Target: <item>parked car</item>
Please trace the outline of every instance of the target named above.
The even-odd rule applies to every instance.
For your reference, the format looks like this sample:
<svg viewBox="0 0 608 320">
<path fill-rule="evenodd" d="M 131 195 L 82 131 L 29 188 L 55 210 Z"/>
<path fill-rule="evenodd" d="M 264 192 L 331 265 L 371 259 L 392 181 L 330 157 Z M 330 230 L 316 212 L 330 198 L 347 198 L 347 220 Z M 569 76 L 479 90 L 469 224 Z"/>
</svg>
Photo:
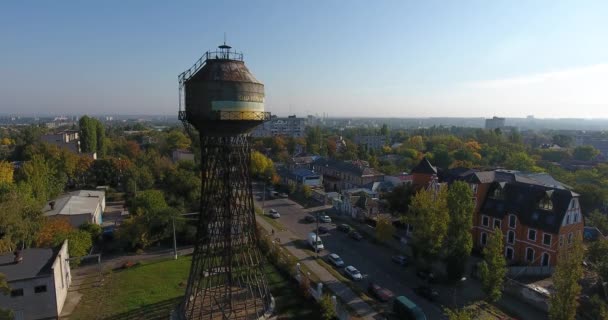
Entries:
<svg viewBox="0 0 608 320">
<path fill-rule="evenodd" d="M 347 224 L 339 224 L 337 228 L 339 231 L 346 232 L 346 233 L 350 232 L 352 228 Z"/>
<path fill-rule="evenodd" d="M 385 288 L 383 288 L 376 284 L 370 282 L 368 286 L 368 292 L 373 296 L 379 300 L 383 302 L 386 302 L 392 299 L 394 296 L 393 292 Z"/>
<path fill-rule="evenodd" d="M 435 281 L 435 276 L 431 271 L 425 270 L 420 270 L 416 273 L 418 277 L 431 283 Z"/>
<path fill-rule="evenodd" d="M 319 216 L 319 221 L 325 223 L 331 223 L 332 221 L 330 217 L 326 215 L 323 215 Z"/>
<path fill-rule="evenodd" d="M 315 222 L 315 218 L 312 216 L 309 215 L 304 218 L 306 222 L 313 223 L 311 222 Z"/>
<path fill-rule="evenodd" d="M 395 255 L 391 257 L 392 261 L 398 264 L 403 266 L 407 265 L 407 261 L 408 261 L 407 257 L 402 255 Z"/>
<path fill-rule="evenodd" d="M 279 197 L 284 198 L 288 198 L 288 195 L 285 193 L 281 193 L 280 192 Z"/>
<path fill-rule="evenodd" d="M 333 265 L 336 267 L 340 267 L 338 268 L 344 267 L 344 263 L 342 259 L 336 254 L 334 253 L 332 253 L 328 255 L 328 261 Z"/>
<path fill-rule="evenodd" d="M 347 266 L 344 270 L 344 273 L 350 278 L 355 281 L 363 280 L 361 279 L 363 278 L 361 274 L 355 267 L 351 266 Z"/>
<path fill-rule="evenodd" d="M 270 216 L 275 219 L 280 218 L 280 215 L 278 211 L 274 209 L 270 209 L 269 212 L 269 216 Z"/>
<path fill-rule="evenodd" d="M 349 237 L 350 237 L 358 241 L 362 240 L 363 238 L 363 236 L 358 232 L 354 230 L 353 230 L 349 233 Z"/>
<path fill-rule="evenodd" d="M 418 295 L 425 298 L 430 301 L 435 301 L 439 296 L 439 292 L 434 289 L 428 286 L 422 286 L 414 288 L 414 292 Z"/>
<path fill-rule="evenodd" d="M 397 296 L 393 303 L 393 312 L 394 316 L 398 319 L 423 320 L 427 320 L 426 316 L 420 308 L 413 302 L 404 296 Z"/>
<path fill-rule="evenodd" d="M 319 226 L 318 230 L 320 234 L 325 234 L 329 232 L 329 228 L 324 226 Z"/>
</svg>

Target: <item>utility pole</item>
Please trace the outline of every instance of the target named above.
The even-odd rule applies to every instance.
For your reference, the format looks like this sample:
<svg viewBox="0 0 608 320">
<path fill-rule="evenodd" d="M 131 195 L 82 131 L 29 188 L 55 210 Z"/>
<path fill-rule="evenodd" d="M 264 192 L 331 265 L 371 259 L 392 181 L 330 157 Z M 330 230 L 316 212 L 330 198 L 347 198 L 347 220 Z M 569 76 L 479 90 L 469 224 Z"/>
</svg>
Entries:
<svg viewBox="0 0 608 320">
<path fill-rule="evenodd" d="M 265 203 L 266 187 L 266 179 L 264 179 L 263 189 L 262 202 L 262 214 L 265 215 L 264 206 L 265 208 Z"/>
<path fill-rule="evenodd" d="M 177 250 L 176 239 L 176 235 L 175 220 L 175 216 L 173 216 L 172 220 L 173 238 L 174 259 L 175 260 L 177 260 L 178 256 Z"/>
<path fill-rule="evenodd" d="M 315 247 L 316 259 L 318 259 L 318 244 L 320 236 L 319 235 L 319 211 L 317 211 L 316 214 L 316 230 Z"/>
</svg>

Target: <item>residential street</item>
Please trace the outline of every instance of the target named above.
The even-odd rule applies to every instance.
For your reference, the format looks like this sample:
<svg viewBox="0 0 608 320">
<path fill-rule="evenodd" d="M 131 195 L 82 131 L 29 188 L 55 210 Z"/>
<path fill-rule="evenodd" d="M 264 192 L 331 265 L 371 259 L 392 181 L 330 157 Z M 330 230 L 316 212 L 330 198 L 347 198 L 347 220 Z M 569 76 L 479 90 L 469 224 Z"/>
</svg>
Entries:
<svg viewBox="0 0 608 320">
<path fill-rule="evenodd" d="M 359 241 L 349 238 L 346 234 L 335 229 L 336 224 L 321 224 L 330 228 L 329 234 L 320 235 L 326 249 L 319 254 L 324 260 L 329 253 L 336 253 L 343 259 L 346 265 L 353 265 L 363 274 L 364 279 L 357 284 L 365 291 L 369 282 L 371 281 L 391 290 L 396 296 L 405 295 L 421 307 L 429 319 L 445 319 L 440 307 L 416 295 L 411 289 L 424 282 L 415 276 L 414 272 L 405 272 L 403 267 L 392 262 L 390 257 L 394 254 L 388 249 L 375 245 L 364 239 Z M 280 212 L 281 217 L 277 220 L 301 239 L 305 240 L 309 232 L 315 231 L 316 223 L 306 223 L 303 218 L 308 214 L 300 205 L 288 199 L 276 199 L 265 202 L 265 211 L 273 208 Z"/>
<path fill-rule="evenodd" d="M 392 291 L 396 296 L 404 295 L 421 307 L 429 319 L 444 319 L 442 310 L 443 306 L 451 307 L 455 304 L 459 306 L 475 301 L 485 299 L 479 281 L 468 279 L 461 288 L 441 285 L 432 285 L 440 294 L 437 302 L 431 302 L 415 294 L 412 289 L 425 283 L 425 281 L 417 277 L 413 266 L 403 267 L 391 261 L 391 257 L 398 253 L 392 249 L 375 244 L 365 238 L 361 241 L 357 241 L 347 236 L 347 234 L 336 229 L 337 224 L 332 221 L 332 223 L 319 223 L 319 226 L 329 227 L 329 232 L 320 236 L 326 249 L 319 253 L 324 260 L 329 253 L 336 253 L 343 259 L 346 265 L 354 265 L 364 276 L 364 280 L 357 283 L 361 289 L 366 290 L 369 282 L 373 282 Z M 265 211 L 272 209 L 277 210 L 281 216 L 277 221 L 298 237 L 305 241 L 309 232 L 314 232 L 316 228 L 316 223 L 308 223 L 303 218 L 311 211 L 288 199 L 275 199 L 265 201 Z M 509 306 L 510 311 L 516 313 L 525 319 L 547 319 L 545 315 L 530 307 L 505 295 L 499 304 Z M 261 207 L 261 201 L 257 204 Z"/>
</svg>

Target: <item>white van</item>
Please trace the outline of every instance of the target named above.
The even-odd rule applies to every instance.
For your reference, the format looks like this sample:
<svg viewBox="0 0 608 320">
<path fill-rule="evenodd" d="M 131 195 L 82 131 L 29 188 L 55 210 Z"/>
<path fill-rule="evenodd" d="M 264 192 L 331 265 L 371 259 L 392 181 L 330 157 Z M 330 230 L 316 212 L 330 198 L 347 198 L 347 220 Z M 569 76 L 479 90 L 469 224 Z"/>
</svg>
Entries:
<svg viewBox="0 0 608 320">
<path fill-rule="evenodd" d="M 308 234 L 308 242 L 311 247 L 316 251 L 318 250 L 319 251 L 324 249 L 324 246 L 322 242 L 320 237 L 319 237 L 313 232 L 312 232 Z"/>
</svg>

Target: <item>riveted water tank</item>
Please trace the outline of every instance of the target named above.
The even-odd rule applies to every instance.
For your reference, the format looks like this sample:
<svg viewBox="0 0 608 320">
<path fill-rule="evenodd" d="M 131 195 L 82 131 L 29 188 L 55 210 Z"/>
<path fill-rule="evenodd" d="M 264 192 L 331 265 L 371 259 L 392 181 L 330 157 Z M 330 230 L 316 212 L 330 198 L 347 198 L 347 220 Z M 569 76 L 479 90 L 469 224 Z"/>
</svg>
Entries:
<svg viewBox="0 0 608 320">
<path fill-rule="evenodd" d="M 204 61 L 199 69 L 184 81 L 184 101 L 187 121 L 200 131 L 206 134 L 225 135 L 238 134 L 247 132 L 260 124 L 270 116 L 264 109 L 264 85 L 253 76 L 246 66 L 242 58 L 242 54 L 230 51 L 230 47 L 223 44 L 218 52 L 207 52 L 203 57 Z"/>
</svg>

